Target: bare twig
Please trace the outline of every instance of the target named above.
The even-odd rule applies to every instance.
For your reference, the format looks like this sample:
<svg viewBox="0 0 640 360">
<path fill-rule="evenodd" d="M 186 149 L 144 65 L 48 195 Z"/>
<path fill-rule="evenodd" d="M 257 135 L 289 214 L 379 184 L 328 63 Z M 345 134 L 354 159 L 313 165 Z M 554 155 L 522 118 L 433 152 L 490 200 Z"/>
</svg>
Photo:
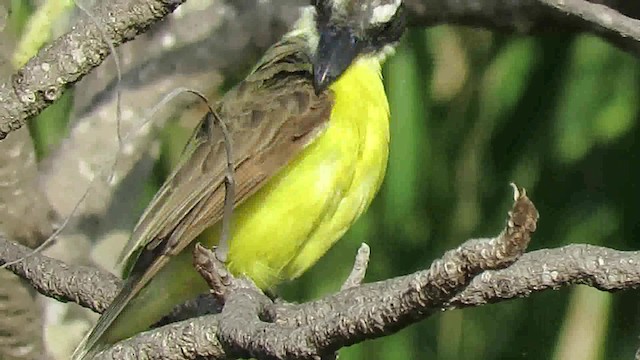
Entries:
<svg viewBox="0 0 640 360">
<path fill-rule="evenodd" d="M 362 243 L 357 253 L 351 272 L 341 287 L 341 290 L 345 290 L 351 288 L 359 286 L 363 282 L 368 266 L 370 255 L 370 247 L 366 243 Z"/>
<path fill-rule="evenodd" d="M 607 291 L 618 291 L 640 287 L 640 269 L 636 264 L 640 263 L 640 251 L 620 251 L 603 247 L 584 244 L 574 244 L 560 248 L 539 250 L 524 254 L 520 259 L 507 268 L 500 270 L 488 270 L 475 277 L 465 289 L 442 305 L 446 307 L 469 307 L 504 301 L 516 297 L 526 297 L 539 291 L 552 290 L 575 284 L 583 284 Z M 64 301 L 76 302 L 97 312 L 102 312 L 107 306 L 118 290 L 120 281 L 110 273 L 83 266 L 69 266 L 61 262 L 42 255 L 36 255 L 26 263 L 21 263 L 9 269 L 27 280 L 44 295 Z M 0 236 L 0 263 L 21 257 L 31 250 L 27 248 L 8 241 Z M 290 320 L 278 315 L 284 323 L 304 322 L 299 313 L 289 312 L 306 305 L 286 304 L 276 311 L 288 314 Z M 383 288 L 395 288 L 395 284 L 407 277 L 402 277 L 375 284 Z M 373 285 L 363 285 L 358 288 L 350 290 L 349 294 L 357 294 L 360 287 Z M 324 305 L 329 298 L 317 301 Z"/>
<path fill-rule="evenodd" d="M 640 41 L 640 20 L 626 16 L 620 12 L 604 4 L 592 2 L 585 0 L 538 0 L 541 2 L 562 12 L 580 17 L 590 23 L 615 32 L 624 38 L 632 38 L 636 41 Z"/>
<path fill-rule="evenodd" d="M 233 285 L 236 280 L 226 268 L 224 263 L 219 260 L 214 252 L 204 247 L 198 243 L 195 246 L 193 253 L 193 259 L 194 267 L 207 283 L 209 285 L 211 293 L 223 303 L 224 298 L 228 291 Z"/>
<path fill-rule="evenodd" d="M 511 266 L 502 270 L 485 272 L 476 277 L 466 289 L 441 306 L 449 311 L 454 307 L 468 307 L 504 301 L 513 298 L 515 293 L 519 297 L 525 297 L 546 290 L 555 290 L 577 283 L 597 286 L 608 291 L 623 290 L 640 286 L 640 269 L 631 265 L 640 261 L 640 251 L 634 252 L 619 251 L 597 246 L 576 244 L 557 249 L 540 250 L 525 254 Z M 196 359 L 195 354 L 210 355 L 212 359 L 222 359 L 226 357 L 222 346 L 214 335 L 219 331 L 220 315 L 207 315 L 173 324 L 144 333 L 120 343 L 101 355 L 98 359 L 136 359 L 133 354 L 142 354 L 152 359 Z M 320 300 L 313 308 L 342 309 L 348 311 L 353 306 L 353 302 L 339 303 L 344 299 L 348 299 L 353 296 L 360 300 L 363 287 L 372 292 L 371 285 L 390 290 L 397 289 L 396 284 L 405 278 L 397 278 L 378 283 L 365 285 L 351 290 L 344 296 L 334 295 Z M 296 305 L 290 304 L 279 307 L 278 322 L 292 326 L 298 321 L 302 323 L 300 314 L 308 312 L 302 308 L 314 303 Z M 165 339 L 170 339 L 175 346 L 170 348 L 166 346 Z M 581 261 L 580 254 L 589 254 L 585 262 Z M 531 273 L 538 273 L 530 282 L 527 277 Z M 619 275 L 611 278 L 605 275 L 614 272 Z M 327 325 L 323 322 L 317 325 L 319 329 Z M 568 271 L 570 275 L 566 276 L 561 271 Z M 604 262 L 607 266 L 595 266 Z M 321 316 L 325 313 L 314 312 Z M 315 322 L 324 318 L 318 317 Z M 180 352 L 187 349 L 184 355 Z M 503 287 L 502 281 L 508 285 Z M 371 302 L 372 307 L 376 304 Z"/>
</svg>

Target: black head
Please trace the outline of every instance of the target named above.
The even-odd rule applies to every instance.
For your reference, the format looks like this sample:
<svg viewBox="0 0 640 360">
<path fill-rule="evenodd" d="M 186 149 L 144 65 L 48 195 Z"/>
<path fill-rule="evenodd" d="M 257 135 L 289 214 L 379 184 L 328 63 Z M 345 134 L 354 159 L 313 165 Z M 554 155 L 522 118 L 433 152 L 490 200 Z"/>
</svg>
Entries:
<svg viewBox="0 0 640 360">
<path fill-rule="evenodd" d="M 317 92 L 321 92 L 344 73 L 355 59 L 361 56 L 369 56 L 383 58 L 398 42 L 405 29 L 405 16 L 401 0 L 312 0 L 312 4 L 315 8 L 316 16 L 315 24 L 319 39 L 314 61 L 314 85 Z"/>
</svg>

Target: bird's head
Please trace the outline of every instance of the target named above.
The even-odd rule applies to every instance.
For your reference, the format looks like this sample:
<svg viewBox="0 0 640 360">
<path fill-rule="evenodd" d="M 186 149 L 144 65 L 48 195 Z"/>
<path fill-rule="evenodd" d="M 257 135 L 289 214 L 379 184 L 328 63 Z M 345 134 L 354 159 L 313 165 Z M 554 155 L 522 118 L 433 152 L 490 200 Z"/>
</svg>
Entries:
<svg viewBox="0 0 640 360">
<path fill-rule="evenodd" d="M 405 18 L 401 0 L 311 0 L 314 11 L 313 30 L 317 36 L 317 44 L 313 60 L 314 86 L 317 93 L 321 92 L 342 75 L 355 60 L 362 56 L 377 57 L 381 61 L 390 52 L 399 40 L 405 29 Z"/>
</svg>

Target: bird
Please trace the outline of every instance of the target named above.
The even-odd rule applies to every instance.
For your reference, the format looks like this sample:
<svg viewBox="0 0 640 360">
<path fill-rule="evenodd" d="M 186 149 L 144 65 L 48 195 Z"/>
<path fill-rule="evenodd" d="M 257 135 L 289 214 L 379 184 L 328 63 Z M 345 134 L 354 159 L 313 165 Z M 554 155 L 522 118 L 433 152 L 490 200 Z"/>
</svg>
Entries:
<svg viewBox="0 0 640 360">
<path fill-rule="evenodd" d="M 72 360 L 86 360 L 115 343 L 148 329 L 176 306 L 208 291 L 207 285 L 193 267 L 192 252 L 198 240 L 206 247 L 215 247 L 220 240 L 225 204 L 226 145 L 230 143 L 235 191 L 231 224 L 229 228 L 225 265 L 232 274 L 249 277 L 260 289 L 270 290 L 279 284 L 299 277 L 325 254 L 369 206 L 381 186 L 387 166 L 390 136 L 389 130 L 390 112 L 382 78 L 381 66 L 400 41 L 406 26 L 405 11 L 401 0 L 313 0 L 302 9 L 299 18 L 284 36 L 268 49 L 252 71 L 213 106 L 215 113 L 204 116 L 185 146 L 179 162 L 149 204 L 132 232 L 123 269 L 123 287 L 72 355 Z M 222 125 L 226 127 L 231 142 L 225 142 Z"/>
</svg>

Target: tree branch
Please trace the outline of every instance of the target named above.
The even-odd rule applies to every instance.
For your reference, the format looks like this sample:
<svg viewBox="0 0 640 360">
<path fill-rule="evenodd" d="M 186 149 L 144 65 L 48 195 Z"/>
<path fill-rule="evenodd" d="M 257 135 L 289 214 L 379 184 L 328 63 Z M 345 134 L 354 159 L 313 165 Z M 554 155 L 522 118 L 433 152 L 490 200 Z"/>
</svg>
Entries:
<svg viewBox="0 0 640 360">
<path fill-rule="evenodd" d="M 34 144 L 29 129 L 25 127 L 19 130 L 10 138 L 0 143 L 0 233 L 18 241 L 22 244 L 32 248 L 42 243 L 53 231 L 52 220 L 55 214 L 47 201 L 43 201 L 43 193 L 38 185 L 38 171 Z M 40 360 L 48 358 L 43 338 L 43 329 L 42 306 L 36 302 L 36 293 L 28 283 L 6 270 L 0 270 L 0 358 L 7 360 Z M 9 62 L 5 63 L 0 62 L 0 78 L 11 73 L 14 69 Z M 11 44 L 5 44 L 8 55 L 13 52 Z M 0 37 L 11 38 L 0 29 Z"/>
<path fill-rule="evenodd" d="M 142 353 L 152 359 L 195 359 L 197 355 L 216 359 L 231 356 L 305 356 L 310 354 L 329 355 L 340 347 L 393 332 L 423 319 L 444 308 L 479 306 L 574 284 L 583 284 L 607 291 L 621 290 L 640 286 L 640 270 L 636 265 L 640 260 L 640 252 L 627 252 L 589 245 L 572 245 L 556 249 L 534 251 L 523 255 L 516 262 L 501 270 L 494 270 L 509 265 L 528 242 L 527 236 L 536 224 L 530 221 L 532 206 L 519 211 L 516 203 L 508 229 L 518 227 L 527 231 L 505 231 L 498 238 L 470 240 L 434 262 L 429 269 L 406 276 L 350 288 L 319 300 L 301 304 L 274 304 L 261 293 L 244 288 L 231 294 L 222 314 L 207 315 L 154 329 L 120 343 L 100 355 L 99 359 L 134 359 Z M 66 301 L 74 301 L 101 312 L 117 292 L 119 281 L 113 275 L 94 269 L 70 266 L 36 253 L 10 269 L 28 281 L 42 293 Z M 29 249 L 0 238 L 0 264 L 26 255 Z M 238 349 L 237 339 L 249 337 L 253 340 Z M 168 339 L 176 346 L 167 347 Z M 524 217 L 517 214 L 530 214 Z"/>
<path fill-rule="evenodd" d="M 584 244 L 573 244 L 561 248 L 532 251 L 523 255 L 513 265 L 501 270 L 488 270 L 475 277 L 466 288 L 441 305 L 447 309 L 479 306 L 528 296 L 542 291 L 553 290 L 576 284 L 588 285 L 605 291 L 617 291 L 640 287 L 640 270 L 635 264 L 640 263 L 640 251 L 620 251 L 603 247 Z M 44 295 L 57 298 L 62 301 L 72 301 L 101 313 L 117 292 L 120 281 L 109 273 L 91 268 L 79 266 L 71 266 L 37 253 L 29 258 L 27 262 L 15 265 L 10 269 L 27 280 Z M 132 359 L 133 357 L 117 357 L 123 354 L 132 354 L 142 350 L 153 359 L 188 359 L 192 357 L 176 355 L 182 347 L 192 349 L 185 354 L 218 354 L 222 358 L 221 346 L 212 334 L 216 334 L 220 315 L 205 315 L 200 317 L 172 324 L 143 333 L 119 344 L 102 355 L 101 359 Z M 331 308 L 332 302 L 336 304 L 348 297 L 340 293 L 308 304 L 279 304 L 272 308 L 277 323 L 291 326 L 310 322 L 301 314 L 310 314 L 309 309 Z M 31 250 L 0 237 L 0 264 L 23 256 Z M 401 277 L 363 286 L 373 292 L 372 286 L 391 289 L 396 287 L 392 284 L 407 278 Z M 164 336 L 178 336 L 175 349 L 167 349 Z M 315 315 L 322 315 L 330 311 L 314 310 Z M 210 297 L 200 297 L 202 303 L 209 303 Z M 362 286 L 350 291 L 360 294 Z M 50 274 L 45 280 L 44 274 Z"/>
<path fill-rule="evenodd" d="M 464 0 L 457 1 L 442 0 L 404 0 L 411 16 L 411 23 L 415 26 L 431 26 L 444 23 L 465 25 L 528 34 L 551 33 L 562 33 L 566 34 L 588 32 L 601 36 L 606 40 L 637 57 L 640 56 L 640 37 L 635 36 L 639 31 L 636 24 L 640 15 L 640 7 L 634 2 L 611 0 L 600 0 L 596 3 L 585 0 L 572 0 L 568 1 L 556 0 Z"/>
<path fill-rule="evenodd" d="M 464 307 L 477 306 L 517 298 L 527 297 L 533 292 L 537 292 L 575 284 L 587 285 L 603 291 L 613 291 L 633 289 L 640 286 L 640 268 L 638 264 L 640 260 L 640 251 L 618 251 L 607 248 L 585 244 L 574 244 L 555 249 L 544 249 L 524 254 L 521 258 L 507 269 L 491 271 L 487 271 L 473 279 L 467 288 L 447 302 L 447 306 L 456 307 Z"/>
<path fill-rule="evenodd" d="M 21 245 L 8 241 L 5 237 L 0 236 L 0 265 L 20 259 L 21 261 L 13 265 L 7 266 L 9 270 L 26 280 L 41 294 L 64 302 L 71 301 L 100 313 L 107 307 L 115 296 L 120 285 L 120 280 L 112 274 L 92 267 L 80 266 L 70 266 L 58 260 L 50 258 L 39 253 L 31 254 L 32 250 Z"/>
<path fill-rule="evenodd" d="M 249 288 L 240 288 L 231 292 L 219 318 L 219 323 L 213 322 L 205 325 L 220 327 L 218 337 L 223 341 L 226 354 L 241 357 L 306 357 L 315 354 L 331 354 L 340 347 L 392 332 L 426 317 L 483 270 L 500 268 L 511 264 L 525 249 L 536 226 L 537 212 L 525 194 L 516 190 L 516 201 L 505 230 L 496 238 L 471 240 L 456 249 L 447 252 L 443 258 L 434 262 L 429 269 L 407 276 L 376 283 L 353 287 L 321 300 L 297 306 L 275 305 L 259 291 Z M 72 269 L 58 261 L 34 254 L 9 269 L 28 280 L 42 293 L 61 299 L 69 299 L 99 311 L 103 310 L 109 298 L 115 294 L 118 281 L 100 271 L 80 267 Z M 28 249 L 1 239 L 0 244 L 0 264 L 27 255 Z M 196 340 L 185 336 L 184 332 L 201 322 L 172 325 L 160 329 L 179 329 L 181 335 L 163 333 L 162 339 L 181 337 L 193 345 Z M 124 347 L 115 347 L 106 353 L 122 358 Z M 214 349 L 205 348 L 193 354 L 220 353 L 220 348 Z M 208 328 L 205 332 L 196 331 L 192 333 L 206 340 L 212 329 Z M 155 354 L 157 349 L 145 339 L 143 348 Z M 274 323 L 264 323 L 258 319 L 269 316 Z M 190 353 L 179 347 L 173 348 L 177 354 Z M 165 349 L 159 352 L 163 357 L 172 358 Z M 320 325 L 327 327 L 322 331 L 318 330 Z M 320 323 L 309 319 L 323 319 Z M 206 346 L 213 344 L 208 340 Z"/>
<path fill-rule="evenodd" d="M 105 33 L 114 46 L 130 40 L 172 11 L 185 0 L 122 0 L 116 1 L 99 2 L 92 15 L 101 22 L 97 24 L 91 19 L 80 19 L 72 30 L 38 52 L 37 56 L 33 58 L 8 81 L 0 84 L 0 101 L 3 105 L 0 109 L 0 140 L 10 132 L 22 127 L 27 119 L 36 115 L 61 96 L 65 89 L 77 81 L 102 62 L 110 54 L 110 45 L 102 34 Z"/>
<path fill-rule="evenodd" d="M 639 17 L 640 8 L 625 5 L 626 16 L 616 10 L 617 3 L 602 1 L 606 4 L 594 4 L 584 0 L 512 0 L 507 2 L 495 0 L 482 1 L 476 0 L 450 1 L 446 0 L 405 0 L 414 24 L 428 26 L 446 22 L 531 32 L 564 29 L 571 32 L 587 30 L 604 35 L 607 39 L 636 54 L 640 54 L 638 21 L 631 16 Z M 5 105 L 0 110 L 0 138 L 22 126 L 27 119 L 37 114 L 61 95 L 63 90 L 77 81 L 106 58 L 110 51 L 97 25 L 90 20 L 83 19 L 72 30 L 46 47 L 8 82 L 0 84 L 0 99 Z M 101 27 L 110 38 L 115 46 L 129 40 L 174 9 L 185 0 L 121 0 L 117 2 L 104 2 L 92 13 L 102 22 Z M 557 11 L 551 11 L 550 6 L 572 15 L 568 17 Z M 299 4 L 307 3 L 300 0 Z"/>
<path fill-rule="evenodd" d="M 628 17 L 615 9 L 611 8 L 604 4 L 590 2 L 586 0 L 538 0 L 543 3 L 565 13 L 577 16 L 591 24 L 597 25 L 605 29 L 610 30 L 615 32 L 624 38 L 631 38 L 636 41 L 640 41 L 640 20 Z"/>
</svg>

